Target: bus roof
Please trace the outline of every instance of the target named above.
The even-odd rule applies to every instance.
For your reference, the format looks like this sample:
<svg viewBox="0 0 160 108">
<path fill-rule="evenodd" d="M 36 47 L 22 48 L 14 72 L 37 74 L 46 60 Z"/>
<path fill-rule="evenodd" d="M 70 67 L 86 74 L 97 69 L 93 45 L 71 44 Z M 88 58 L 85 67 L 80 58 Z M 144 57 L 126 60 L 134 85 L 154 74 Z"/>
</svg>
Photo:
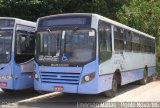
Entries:
<svg viewBox="0 0 160 108">
<path fill-rule="evenodd" d="M 134 32 L 145 36 L 150 38 L 154 39 L 156 38 L 150 35 L 140 31 L 134 28 L 132 28 L 126 25 L 120 23 L 116 21 L 110 19 L 97 14 L 91 13 L 66 13 L 64 14 L 59 14 L 46 16 L 38 18 L 37 22 L 41 19 L 43 19 L 53 17 L 63 16 L 76 15 L 80 15 L 93 16 L 97 18 L 105 21 L 114 25 L 119 26 L 117 27 L 122 27 L 123 28 Z"/>
<path fill-rule="evenodd" d="M 91 14 L 94 16 L 98 17 L 98 18 L 110 23 L 117 26 L 121 27 L 125 29 L 128 29 L 129 30 L 137 33 L 145 36 L 150 38 L 154 39 L 156 38 L 150 35 L 140 31 L 134 28 L 132 28 L 126 25 L 120 23 L 116 21 L 114 21 L 108 18 L 106 18 L 100 15 L 96 14 Z"/>
<path fill-rule="evenodd" d="M 0 17 L 0 19 L 12 19 L 16 21 L 16 23 L 20 24 L 24 24 L 28 26 L 34 26 L 35 27 L 36 26 L 36 22 L 29 21 L 17 18 L 11 17 Z"/>
</svg>

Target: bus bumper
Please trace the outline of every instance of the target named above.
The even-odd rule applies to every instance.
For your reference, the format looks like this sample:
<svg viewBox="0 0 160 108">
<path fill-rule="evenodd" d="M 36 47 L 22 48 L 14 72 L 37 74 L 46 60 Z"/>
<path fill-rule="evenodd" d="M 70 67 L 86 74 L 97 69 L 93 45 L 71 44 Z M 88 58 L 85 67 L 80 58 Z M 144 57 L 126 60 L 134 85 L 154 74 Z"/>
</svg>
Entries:
<svg viewBox="0 0 160 108">
<path fill-rule="evenodd" d="M 55 91 L 59 92 L 70 93 L 89 94 L 98 94 L 99 92 L 99 78 L 98 69 L 98 65 L 96 61 L 94 61 L 86 65 L 82 68 L 83 67 L 52 67 L 42 66 L 38 67 L 38 65 L 36 65 L 37 69 L 36 67 L 35 73 L 38 78 L 34 80 L 34 86 L 35 90 L 40 91 L 46 91 L 51 92 Z M 89 75 L 93 74 L 94 74 L 94 78 L 88 81 L 81 81 L 83 80 L 85 76 Z M 65 81 L 63 80 L 64 76 L 66 78 Z M 56 76 L 57 79 L 56 79 L 52 76 Z M 69 75 L 68 76 L 68 77 L 65 76 Z M 66 71 L 67 69 L 67 73 Z M 94 67 L 96 68 L 93 68 Z"/>
<path fill-rule="evenodd" d="M 99 93 L 98 88 L 98 82 L 95 78 L 94 80 L 84 83 L 80 84 L 82 83 L 76 85 L 72 84 L 59 84 L 47 83 L 43 83 L 36 80 L 34 82 L 34 89 L 38 91 L 43 91 L 54 92 L 58 92 L 71 93 L 86 94 L 97 94 Z"/>
<path fill-rule="evenodd" d="M 98 89 L 96 85 L 95 87 L 95 83 L 94 86 L 89 84 L 77 85 L 63 84 L 49 84 L 41 83 L 41 87 L 36 85 L 35 87 L 34 85 L 35 90 L 39 91 L 43 91 L 54 92 L 52 91 L 57 92 L 72 93 L 87 94 L 96 94 L 98 93 Z"/>
<path fill-rule="evenodd" d="M 13 89 L 13 80 L 11 79 L 9 80 L 0 80 L 0 88 L 3 89 Z"/>
</svg>

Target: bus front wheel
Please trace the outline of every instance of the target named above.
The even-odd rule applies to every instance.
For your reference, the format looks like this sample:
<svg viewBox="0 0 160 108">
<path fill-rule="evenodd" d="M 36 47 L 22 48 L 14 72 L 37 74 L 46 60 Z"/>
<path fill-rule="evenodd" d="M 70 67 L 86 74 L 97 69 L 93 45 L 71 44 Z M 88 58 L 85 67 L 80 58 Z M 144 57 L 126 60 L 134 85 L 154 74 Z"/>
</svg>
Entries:
<svg viewBox="0 0 160 108">
<path fill-rule="evenodd" d="M 111 98 L 116 96 L 117 88 L 118 88 L 117 77 L 115 74 L 112 81 L 112 89 L 107 91 L 105 91 L 105 93 L 106 97 Z"/>
</svg>

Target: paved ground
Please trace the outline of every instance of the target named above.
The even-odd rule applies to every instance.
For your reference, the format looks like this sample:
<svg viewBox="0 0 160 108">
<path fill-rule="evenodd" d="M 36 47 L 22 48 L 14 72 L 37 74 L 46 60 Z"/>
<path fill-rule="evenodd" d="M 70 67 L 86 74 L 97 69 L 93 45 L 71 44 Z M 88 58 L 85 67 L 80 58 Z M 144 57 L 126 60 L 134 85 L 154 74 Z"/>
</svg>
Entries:
<svg viewBox="0 0 160 108">
<path fill-rule="evenodd" d="M 18 101 L 23 100 L 27 98 L 30 98 L 34 96 L 38 96 L 38 94 L 33 90 L 18 91 L 10 93 L 7 93 L 3 92 L 0 88 L 0 108 L 3 106 L 1 105 L 5 105 L 9 103 L 14 103 Z"/>
<path fill-rule="evenodd" d="M 136 84 L 133 88 L 131 87 L 132 88 L 131 90 L 129 86 L 127 86 L 122 88 L 119 93 L 120 93 L 119 95 L 114 98 L 110 99 L 109 102 L 120 102 L 118 101 L 123 102 L 160 102 L 160 79 L 159 81 L 155 81 L 142 86 L 136 86 Z"/>
<path fill-rule="evenodd" d="M 72 108 L 79 107 L 85 107 L 80 104 L 84 102 L 95 103 L 99 103 L 103 102 L 107 103 L 122 102 L 159 102 L 160 105 L 160 80 L 158 80 L 149 83 L 145 85 L 143 85 L 129 84 L 121 87 L 118 92 L 116 97 L 112 98 L 106 98 L 103 94 L 93 95 L 87 95 L 69 94 L 64 94 L 60 96 L 56 97 L 51 97 L 43 99 L 36 100 L 33 102 L 28 103 L 23 103 L 19 104 L 19 107 L 22 108 L 23 107 L 28 108 L 42 108 L 46 107 L 51 108 L 55 108 L 60 107 L 69 108 L 74 107 Z M 30 98 L 38 95 L 33 91 L 23 91 L 23 92 L 11 94 L 6 94 L 2 92 L 0 92 L 0 102 L 12 102 L 14 103 L 24 99 Z M 10 108 L 16 108 L 13 106 L 18 106 L 13 104 Z M 8 106 L 7 108 L 9 108 Z"/>
</svg>

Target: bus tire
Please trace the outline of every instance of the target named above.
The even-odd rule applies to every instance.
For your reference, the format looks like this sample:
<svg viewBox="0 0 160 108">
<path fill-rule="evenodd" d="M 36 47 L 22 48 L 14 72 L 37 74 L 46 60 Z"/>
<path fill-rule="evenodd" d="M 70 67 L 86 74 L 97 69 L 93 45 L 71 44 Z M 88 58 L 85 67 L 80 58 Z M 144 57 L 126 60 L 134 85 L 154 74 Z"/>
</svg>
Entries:
<svg viewBox="0 0 160 108">
<path fill-rule="evenodd" d="M 104 92 L 106 97 L 111 98 L 116 96 L 117 89 L 118 89 L 117 76 L 115 74 L 112 81 L 112 89 L 110 90 L 108 90 Z"/>
<path fill-rule="evenodd" d="M 139 82 L 139 84 L 143 85 L 147 84 L 148 78 L 148 74 L 146 73 L 148 73 L 146 68 L 144 69 L 143 80 L 142 78 Z"/>
</svg>

